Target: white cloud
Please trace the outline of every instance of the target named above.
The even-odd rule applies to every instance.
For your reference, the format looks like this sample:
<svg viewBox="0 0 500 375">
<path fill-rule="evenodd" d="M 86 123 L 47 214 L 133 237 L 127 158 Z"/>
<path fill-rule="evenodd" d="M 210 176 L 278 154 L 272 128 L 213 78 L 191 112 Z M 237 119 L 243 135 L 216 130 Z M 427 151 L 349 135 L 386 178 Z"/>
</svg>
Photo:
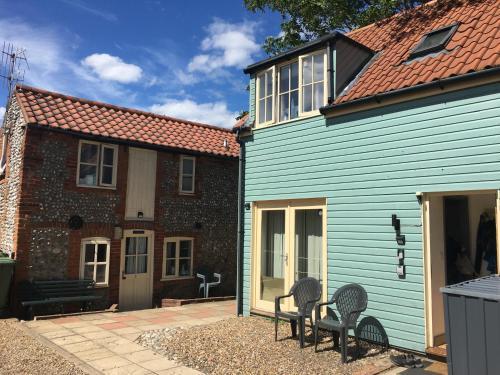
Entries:
<svg viewBox="0 0 500 375">
<path fill-rule="evenodd" d="M 252 57 L 260 51 L 260 47 L 255 40 L 255 35 L 258 23 L 245 21 L 245 22 L 233 24 L 216 18 L 207 28 L 208 36 L 202 41 L 201 46 L 202 53 L 197 55 L 192 58 L 188 66 L 188 72 L 194 72 L 211 73 L 226 68 L 242 68 L 251 63 Z"/>
<path fill-rule="evenodd" d="M 227 128 L 231 128 L 236 121 L 235 119 L 239 113 L 236 112 L 231 112 L 228 108 L 226 103 L 222 101 L 203 103 L 198 103 L 190 99 L 184 99 L 180 100 L 174 99 L 168 99 L 162 104 L 156 104 L 150 107 L 150 111 L 160 114 L 187 120 L 220 126 Z"/>
<path fill-rule="evenodd" d="M 189 85 L 197 83 L 200 81 L 200 77 L 196 75 L 191 73 L 187 73 L 179 69 L 178 69 L 174 71 L 175 78 L 183 85 Z"/>
<path fill-rule="evenodd" d="M 7 43 L 11 43 L 17 48 L 25 49 L 25 53 L 31 69 L 25 73 L 27 77 L 34 75 L 36 76 L 49 75 L 60 69 L 64 62 L 62 56 L 63 52 L 61 46 L 58 42 L 58 38 L 52 30 L 40 28 L 34 28 L 30 25 L 18 19 L 2 19 L 0 22 L 0 39 Z"/>
<path fill-rule="evenodd" d="M 49 90 L 62 92 L 73 95 L 94 98 L 102 100 L 119 99 L 122 105 L 132 104 L 135 95 L 112 81 L 103 81 L 99 79 L 80 64 L 79 59 L 75 58 L 73 52 L 78 46 L 80 40 L 78 36 L 52 27 L 43 27 L 37 26 L 20 18 L 0 19 L 0 41 L 14 44 L 17 48 L 25 48 L 29 66 L 25 73 L 25 83 Z"/>
<path fill-rule="evenodd" d="M 227 95 L 234 90 L 241 92 L 246 84 L 237 79 L 230 69 L 215 69 L 208 75 L 199 70 L 192 72 L 186 69 L 186 62 L 177 51 L 179 47 L 173 42 L 155 48 L 146 46 L 135 47 L 140 52 L 136 56 L 143 56 L 132 64 L 110 54 L 78 55 L 82 41 L 77 35 L 56 26 L 40 26 L 17 16 L 16 18 L 0 18 L 0 41 L 6 41 L 26 49 L 29 67 L 25 75 L 26 84 L 71 95 L 104 101 L 130 107 L 148 108 L 154 111 L 181 118 L 228 127 L 232 127 L 238 114 L 228 107 Z M 226 39 L 214 40 L 211 33 L 202 44 L 208 49 L 201 54 L 223 58 L 225 68 L 244 60 L 231 58 L 236 48 L 227 48 L 227 57 L 223 49 L 212 47 Z M 226 22 L 216 21 L 206 30 L 231 29 Z M 239 29 L 234 25 L 238 32 L 249 32 L 247 37 L 254 40 L 249 31 L 254 27 L 244 22 Z M 133 88 L 123 83 L 134 80 L 141 80 Z M 183 87 L 195 84 L 196 90 L 191 89 L 184 91 Z M 209 91 L 215 81 L 218 93 Z M 102 59 L 110 62 L 103 67 Z M 120 73 L 114 69 L 118 64 Z M 204 100 L 198 95 L 206 95 Z M 126 46 L 128 50 L 134 46 Z"/>
<path fill-rule="evenodd" d="M 86 57 L 81 62 L 83 66 L 88 67 L 100 78 L 104 80 L 114 81 L 122 83 L 130 83 L 137 82 L 142 76 L 142 69 L 138 66 L 133 64 L 125 63 L 121 58 L 104 53 L 99 54 L 95 53 Z"/>
<path fill-rule="evenodd" d="M 4 107 L 0 107 L 0 127 L 2 126 L 3 122 L 3 116 L 4 118 L 6 108 Z"/>
</svg>

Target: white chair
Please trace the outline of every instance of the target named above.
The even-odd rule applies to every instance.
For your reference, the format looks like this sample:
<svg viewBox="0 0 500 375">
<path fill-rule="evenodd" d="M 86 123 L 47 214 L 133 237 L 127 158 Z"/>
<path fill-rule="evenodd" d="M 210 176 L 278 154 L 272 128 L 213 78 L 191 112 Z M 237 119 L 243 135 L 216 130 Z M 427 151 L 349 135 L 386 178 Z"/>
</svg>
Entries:
<svg viewBox="0 0 500 375">
<path fill-rule="evenodd" d="M 205 298 L 208 298 L 209 296 L 209 292 L 210 288 L 213 288 L 221 284 L 221 274 L 219 273 L 213 273 L 213 275 L 216 280 L 217 281 L 206 283 L 206 291 Z"/>
<path fill-rule="evenodd" d="M 206 277 L 204 274 L 198 273 L 196 274 L 197 278 L 201 279 L 199 287 L 199 289 L 198 298 L 203 289 L 203 295 L 205 298 L 207 288 L 206 285 L 207 285 L 206 281 Z"/>
</svg>

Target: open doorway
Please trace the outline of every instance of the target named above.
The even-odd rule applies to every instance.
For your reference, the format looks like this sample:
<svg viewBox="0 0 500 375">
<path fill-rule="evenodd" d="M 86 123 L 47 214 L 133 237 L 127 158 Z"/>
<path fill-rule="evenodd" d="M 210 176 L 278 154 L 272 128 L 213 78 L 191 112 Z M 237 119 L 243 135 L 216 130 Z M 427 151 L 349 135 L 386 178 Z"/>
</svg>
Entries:
<svg viewBox="0 0 500 375">
<path fill-rule="evenodd" d="M 441 347 L 445 350 L 445 332 L 443 299 L 440 291 L 441 287 L 485 276 L 497 272 L 497 261 L 498 257 L 496 219 L 497 196 L 495 191 L 476 191 L 459 193 L 434 193 L 425 195 L 424 208 L 424 229 L 426 269 L 426 305 L 427 347 Z"/>
</svg>

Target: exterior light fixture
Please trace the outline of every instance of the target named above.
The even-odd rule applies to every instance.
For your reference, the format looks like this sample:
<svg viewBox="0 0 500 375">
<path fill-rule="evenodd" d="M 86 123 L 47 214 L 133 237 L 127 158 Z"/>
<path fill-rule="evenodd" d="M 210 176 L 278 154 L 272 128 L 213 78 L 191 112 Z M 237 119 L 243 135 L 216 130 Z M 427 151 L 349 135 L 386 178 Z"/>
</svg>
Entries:
<svg viewBox="0 0 500 375">
<path fill-rule="evenodd" d="M 421 205 L 422 203 L 423 197 L 423 193 L 421 192 L 416 192 L 416 196 L 419 204 Z"/>
<path fill-rule="evenodd" d="M 142 211 L 138 211 L 137 216 L 140 220 L 141 219 L 144 217 L 144 213 Z"/>
</svg>

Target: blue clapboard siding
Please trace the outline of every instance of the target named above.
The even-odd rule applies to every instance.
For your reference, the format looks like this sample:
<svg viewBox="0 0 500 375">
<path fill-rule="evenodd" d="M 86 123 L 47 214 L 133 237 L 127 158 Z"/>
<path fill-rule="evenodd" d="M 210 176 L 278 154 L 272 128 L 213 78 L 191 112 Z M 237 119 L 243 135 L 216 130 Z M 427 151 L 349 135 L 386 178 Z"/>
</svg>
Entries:
<svg viewBox="0 0 500 375">
<path fill-rule="evenodd" d="M 386 329 L 392 345 L 420 351 L 425 351 L 424 282 L 421 209 L 415 196 L 416 192 L 500 189 L 500 83 L 484 86 L 326 120 L 320 116 L 283 125 L 255 130 L 253 137 L 246 142 L 245 202 L 268 200 L 327 197 L 328 221 L 328 287 L 329 297 L 341 285 L 351 282 L 361 283 L 369 293 L 369 308 L 366 314 L 376 316 Z M 251 211 L 245 211 L 244 253 L 244 310 L 247 315 L 250 309 L 251 261 L 250 257 Z M 407 276 L 400 280 L 396 274 L 396 249 L 395 234 L 391 224 L 391 214 L 398 214 L 407 242 L 405 249 Z M 250 90 L 253 97 L 254 83 L 252 79 Z"/>
</svg>

